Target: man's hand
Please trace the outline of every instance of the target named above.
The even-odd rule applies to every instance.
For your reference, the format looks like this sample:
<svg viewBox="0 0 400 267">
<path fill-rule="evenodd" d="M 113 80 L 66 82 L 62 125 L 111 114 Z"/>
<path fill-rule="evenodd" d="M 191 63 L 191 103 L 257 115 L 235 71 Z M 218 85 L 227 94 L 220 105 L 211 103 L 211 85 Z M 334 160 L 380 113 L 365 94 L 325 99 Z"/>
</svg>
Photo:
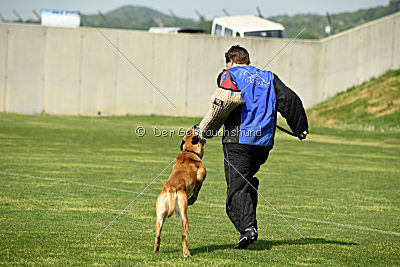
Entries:
<svg viewBox="0 0 400 267">
<path fill-rule="evenodd" d="M 192 195 L 188 200 L 188 204 L 189 206 L 194 204 L 197 199 Z"/>
</svg>

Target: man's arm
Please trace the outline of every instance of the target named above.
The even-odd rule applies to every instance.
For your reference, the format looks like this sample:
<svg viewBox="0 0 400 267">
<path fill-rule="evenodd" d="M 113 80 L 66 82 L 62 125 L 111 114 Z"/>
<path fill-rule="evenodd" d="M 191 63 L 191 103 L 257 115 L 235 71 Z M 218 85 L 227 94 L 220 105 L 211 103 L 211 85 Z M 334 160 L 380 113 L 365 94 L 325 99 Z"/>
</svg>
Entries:
<svg viewBox="0 0 400 267">
<path fill-rule="evenodd" d="M 218 84 L 219 88 L 215 91 L 211 98 L 212 106 L 210 110 L 203 119 L 200 124 L 200 129 L 202 133 L 205 138 L 211 138 L 216 135 L 218 131 L 223 124 L 230 113 L 233 110 L 238 106 L 245 103 L 241 96 L 241 92 L 238 90 L 234 84 L 230 83 L 230 77 L 228 71 L 224 71 L 219 75 L 218 80 Z M 229 75 L 221 82 L 221 75 L 225 75 L 225 74 Z"/>
<path fill-rule="evenodd" d="M 230 113 L 234 109 L 241 104 L 244 104 L 244 101 L 241 96 L 239 92 L 233 92 L 222 88 L 218 88 L 215 92 L 212 97 L 212 106 L 210 110 L 203 119 L 200 124 L 200 128 L 205 138 L 210 138 L 216 135 L 218 131 L 223 124 Z"/>
<path fill-rule="evenodd" d="M 293 91 L 282 82 L 275 73 L 274 84 L 276 96 L 276 103 L 277 111 L 286 119 L 289 126 L 295 135 L 303 140 L 308 133 L 308 122 L 306 114 L 301 100 L 294 91 Z"/>
</svg>

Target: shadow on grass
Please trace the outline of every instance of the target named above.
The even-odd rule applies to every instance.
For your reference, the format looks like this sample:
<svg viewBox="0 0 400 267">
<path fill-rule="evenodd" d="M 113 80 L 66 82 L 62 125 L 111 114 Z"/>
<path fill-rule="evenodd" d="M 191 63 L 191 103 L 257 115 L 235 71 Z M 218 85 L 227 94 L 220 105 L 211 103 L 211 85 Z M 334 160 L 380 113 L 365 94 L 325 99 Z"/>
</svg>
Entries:
<svg viewBox="0 0 400 267">
<path fill-rule="evenodd" d="M 332 244 L 336 245 L 353 246 L 361 244 L 350 242 L 339 241 L 331 240 L 326 240 L 322 238 L 305 238 L 307 239 L 285 240 L 258 240 L 253 244 L 249 246 L 248 250 L 268 250 L 273 249 L 271 248 L 275 246 L 292 245 L 299 245 L 320 244 Z M 200 247 L 191 249 L 192 254 L 198 254 L 210 252 L 217 250 L 233 249 L 234 244 L 226 244 L 222 245 L 213 245 Z"/>
</svg>

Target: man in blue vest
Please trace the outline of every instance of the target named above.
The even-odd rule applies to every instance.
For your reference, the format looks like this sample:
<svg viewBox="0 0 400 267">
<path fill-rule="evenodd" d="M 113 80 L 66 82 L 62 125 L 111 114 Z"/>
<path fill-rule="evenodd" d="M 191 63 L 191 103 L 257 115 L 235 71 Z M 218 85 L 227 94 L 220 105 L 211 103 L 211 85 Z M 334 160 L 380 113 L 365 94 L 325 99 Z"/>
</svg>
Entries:
<svg viewBox="0 0 400 267">
<path fill-rule="evenodd" d="M 278 111 L 285 118 L 292 131 L 300 140 L 305 139 L 308 132 L 308 123 L 304 108 L 299 97 L 279 79 L 277 75 L 270 71 L 265 71 L 249 65 L 250 61 L 249 54 L 245 48 L 238 46 L 233 46 L 225 53 L 226 67 L 219 75 L 217 81 L 218 88 L 212 96 L 212 108 L 203 119 L 198 128 L 205 138 L 210 138 L 216 135 L 220 127 L 224 124 L 222 143 L 223 143 L 225 176 L 227 185 L 226 213 L 240 234 L 239 240 L 233 248 L 238 249 L 245 249 L 258 238 L 256 212 L 259 180 L 254 176 L 267 159 L 270 151 L 273 147 L 277 115 Z M 190 206 L 196 199 L 190 198 L 188 201 Z"/>
</svg>

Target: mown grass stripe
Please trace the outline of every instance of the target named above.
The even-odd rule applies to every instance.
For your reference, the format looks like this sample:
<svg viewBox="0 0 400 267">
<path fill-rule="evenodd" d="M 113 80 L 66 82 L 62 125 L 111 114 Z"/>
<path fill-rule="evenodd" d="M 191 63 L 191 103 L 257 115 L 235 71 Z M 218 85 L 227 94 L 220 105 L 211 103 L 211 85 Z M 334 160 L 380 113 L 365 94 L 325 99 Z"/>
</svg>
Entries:
<svg viewBox="0 0 400 267">
<path fill-rule="evenodd" d="M 44 177 L 35 176 L 24 174 L 11 173 L 7 172 L 0 171 L 0 174 L 5 175 L 9 175 L 28 178 L 44 180 L 62 183 L 68 183 L 87 187 L 99 189 L 115 191 L 133 194 L 139 194 L 139 192 L 123 189 L 90 184 L 78 182 L 71 181 L 63 179 Z M 400 238 L 400 233 L 396 232 L 377 229 L 361 226 L 357 226 L 353 225 L 334 222 L 320 220 L 301 217 L 294 216 L 285 214 L 286 217 L 294 219 L 301 221 L 314 223 L 319 224 L 323 224 L 332 225 L 340 227 L 358 230 L 364 231 L 368 231 L 386 234 L 390 235 L 399 236 Z M 197 201 L 198 204 L 206 205 L 221 208 L 225 208 L 225 206 L 223 205 L 201 201 Z M 276 214 L 259 211 L 258 214 L 263 214 L 271 216 L 280 216 Z M 146 193 L 142 193 L 142 195 L 155 198 L 159 195 Z"/>
</svg>

